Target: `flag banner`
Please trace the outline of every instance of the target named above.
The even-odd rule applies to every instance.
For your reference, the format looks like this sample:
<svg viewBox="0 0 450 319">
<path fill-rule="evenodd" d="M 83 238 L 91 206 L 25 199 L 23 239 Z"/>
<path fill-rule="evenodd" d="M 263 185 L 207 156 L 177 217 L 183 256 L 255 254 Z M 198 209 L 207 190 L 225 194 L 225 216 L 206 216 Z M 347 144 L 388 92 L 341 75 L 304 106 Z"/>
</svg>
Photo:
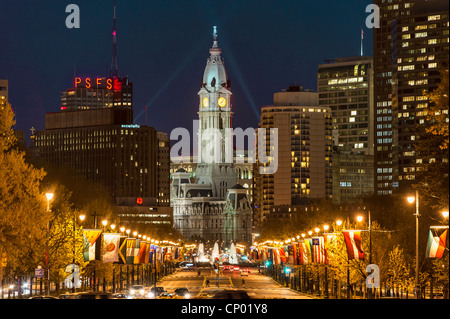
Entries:
<svg viewBox="0 0 450 319">
<path fill-rule="evenodd" d="M 149 258 L 149 263 L 153 263 L 152 264 L 155 262 L 154 259 L 154 255 L 155 245 L 153 244 L 150 245 Z"/>
<path fill-rule="evenodd" d="M 280 247 L 278 251 L 279 253 L 280 260 L 282 263 L 286 263 L 286 252 L 284 247 Z"/>
<path fill-rule="evenodd" d="M 145 262 L 145 255 L 147 243 L 146 241 L 142 241 L 140 242 L 139 257 L 139 263 L 144 264 Z"/>
<path fill-rule="evenodd" d="M 139 264 L 139 258 L 140 244 L 141 240 L 140 239 L 136 239 L 135 242 L 134 253 L 133 251 L 134 255 L 134 259 L 133 263 L 135 264 Z"/>
<path fill-rule="evenodd" d="M 281 260 L 280 256 L 279 249 L 274 249 L 274 264 L 281 264 Z"/>
<path fill-rule="evenodd" d="M 328 256 L 329 257 L 333 257 L 333 254 L 329 252 L 330 251 L 326 248 L 329 247 L 331 245 L 335 245 L 336 243 L 336 233 L 327 233 L 325 234 L 324 235 L 325 253 L 325 264 L 329 264 Z"/>
<path fill-rule="evenodd" d="M 426 251 L 426 258 L 437 258 L 441 259 L 443 256 L 446 248 L 446 244 L 448 231 L 448 226 L 431 226 L 429 232 L 429 236 Z"/>
<path fill-rule="evenodd" d="M 103 234 L 102 255 L 102 261 L 106 263 L 107 262 L 118 262 L 119 260 L 118 252 L 119 252 L 120 237 L 120 233 L 105 233 Z"/>
<path fill-rule="evenodd" d="M 150 244 L 151 243 L 147 242 L 145 247 L 144 258 L 144 263 L 147 264 L 149 263 L 149 258 Z"/>
<path fill-rule="evenodd" d="M 96 258 L 96 243 L 99 238 L 102 231 L 97 229 L 84 229 L 83 232 L 83 251 L 84 261 L 88 261 L 95 260 Z"/>
<path fill-rule="evenodd" d="M 342 231 L 347 249 L 348 258 L 349 260 L 353 259 L 362 260 L 364 259 L 364 252 L 362 251 L 361 244 L 361 231 L 352 230 L 348 230 L 346 231 Z"/>
<path fill-rule="evenodd" d="M 313 248 L 314 253 L 313 254 L 314 257 L 313 262 L 316 263 L 325 263 L 326 261 L 325 255 L 324 238 L 321 236 L 317 237 L 312 238 Z"/>
<path fill-rule="evenodd" d="M 307 238 L 304 240 L 305 248 L 306 248 L 305 251 L 307 253 L 305 253 L 307 260 L 307 262 L 313 262 L 314 260 L 314 255 L 312 239 L 311 238 Z"/>
<path fill-rule="evenodd" d="M 127 238 L 122 236 L 123 237 L 120 237 L 119 249 L 118 253 L 119 257 L 119 264 L 126 264 L 126 260 L 127 242 Z"/>
<path fill-rule="evenodd" d="M 297 258 L 298 254 L 297 250 L 298 248 L 298 244 L 294 243 L 292 245 L 292 255 L 293 263 L 294 265 L 298 265 L 298 260 Z"/>
<path fill-rule="evenodd" d="M 136 239 L 134 238 L 127 238 L 126 245 L 127 249 L 126 250 L 126 264 L 133 264 L 134 262 L 134 252 L 136 243 Z"/>
</svg>

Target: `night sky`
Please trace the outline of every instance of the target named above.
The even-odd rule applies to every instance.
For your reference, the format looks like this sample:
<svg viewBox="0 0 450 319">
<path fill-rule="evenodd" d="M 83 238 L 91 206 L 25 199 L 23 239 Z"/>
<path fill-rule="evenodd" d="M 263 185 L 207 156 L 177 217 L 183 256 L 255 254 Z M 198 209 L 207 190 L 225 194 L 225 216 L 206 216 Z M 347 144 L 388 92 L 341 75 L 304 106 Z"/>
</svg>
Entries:
<svg viewBox="0 0 450 319">
<path fill-rule="evenodd" d="M 155 1 L 117 0 L 118 75 L 128 76 L 134 87 L 134 112 L 136 124 L 146 125 L 144 106 L 148 106 L 147 124 L 168 133 L 176 127 L 192 128 L 192 120 L 196 119 L 199 102 L 197 95 L 212 42 L 212 28 L 216 25 L 228 75 L 231 81 L 233 118 L 233 127 L 257 127 L 260 107 L 273 103 L 273 94 L 293 84 L 302 85 L 306 88 L 316 90 L 317 67 L 327 59 L 360 55 L 361 27 L 364 31 L 364 55 L 372 55 L 372 30 L 365 28 L 366 7 L 372 0 L 319 1 L 252 0 L 214 1 L 185 0 L 181 1 L 163 0 Z M 60 92 L 72 87 L 74 70 L 78 76 L 106 76 L 111 63 L 112 53 L 112 33 L 113 0 L 47 0 L 35 1 L 0 0 L 0 78 L 9 79 L 9 100 L 16 114 L 16 129 L 25 131 L 27 137 L 32 126 L 43 131 L 45 124 L 45 113 L 60 111 Z M 79 5 L 81 16 L 81 29 L 66 29 L 65 22 L 67 15 L 64 8 L 71 3 Z"/>
</svg>

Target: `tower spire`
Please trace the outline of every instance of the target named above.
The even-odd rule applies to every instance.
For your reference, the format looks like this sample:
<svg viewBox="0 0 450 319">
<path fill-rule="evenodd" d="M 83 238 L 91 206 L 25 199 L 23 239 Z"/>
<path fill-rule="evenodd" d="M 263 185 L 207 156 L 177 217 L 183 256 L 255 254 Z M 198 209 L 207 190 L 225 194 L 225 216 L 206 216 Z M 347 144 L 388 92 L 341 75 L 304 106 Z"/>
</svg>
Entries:
<svg viewBox="0 0 450 319">
<path fill-rule="evenodd" d="M 114 0 L 114 7 L 113 26 L 113 33 L 112 31 L 113 39 L 113 52 L 112 61 L 110 69 L 110 76 L 117 77 L 118 77 L 118 73 L 117 54 L 117 37 L 116 24 L 116 0 Z"/>
</svg>

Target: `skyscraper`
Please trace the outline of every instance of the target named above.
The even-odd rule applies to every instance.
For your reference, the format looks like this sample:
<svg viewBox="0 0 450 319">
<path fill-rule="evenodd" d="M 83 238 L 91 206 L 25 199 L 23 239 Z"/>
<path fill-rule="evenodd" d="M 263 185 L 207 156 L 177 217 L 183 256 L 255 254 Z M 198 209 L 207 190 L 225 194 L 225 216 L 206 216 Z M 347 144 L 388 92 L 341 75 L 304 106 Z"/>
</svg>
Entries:
<svg viewBox="0 0 450 319">
<path fill-rule="evenodd" d="M 168 139 L 167 134 L 157 131 L 152 127 L 133 124 L 132 85 L 127 78 L 120 77 L 117 67 L 116 20 L 116 9 L 114 3 L 113 58 L 109 75 L 98 77 L 74 77 L 73 87 L 62 93 L 60 111 L 46 114 L 46 129 L 36 133 L 35 144 L 39 157 L 55 165 L 72 167 L 88 179 L 105 184 L 116 204 L 133 202 L 139 197 L 148 206 L 169 206 L 168 196 L 169 192 L 169 176 Z"/>
<path fill-rule="evenodd" d="M 288 205 L 298 205 L 307 203 L 312 199 L 332 199 L 332 134 L 331 111 L 328 106 L 319 106 L 317 93 L 305 90 L 297 86 L 274 94 L 274 105 L 262 107 L 259 128 L 271 129 L 278 128 L 278 166 L 275 174 L 259 174 L 256 170 L 256 190 L 257 221 L 260 225 L 268 216 L 273 206 Z"/>
<path fill-rule="evenodd" d="M 422 158 L 417 158 L 414 149 L 417 126 L 424 123 L 427 114 L 428 102 L 422 92 L 432 90 L 437 87 L 439 80 L 439 68 L 448 65 L 449 53 L 449 13 L 448 1 L 441 0 L 417 1 L 399 0 L 391 1 L 377 0 L 373 2 L 380 7 L 380 28 L 374 28 L 374 66 L 375 86 L 374 90 L 375 106 L 375 183 L 376 193 L 380 195 L 392 194 L 395 189 L 402 183 L 414 180 L 416 165 Z"/>
<path fill-rule="evenodd" d="M 373 194 L 374 188 L 373 172 L 374 168 L 373 155 L 374 134 L 373 123 L 374 112 L 373 99 L 373 61 L 371 57 L 363 56 L 338 58 L 330 63 L 318 65 L 318 83 L 319 105 L 330 107 L 332 115 L 333 153 L 333 202 L 342 204 L 361 200 L 363 196 L 369 196 Z"/>
</svg>

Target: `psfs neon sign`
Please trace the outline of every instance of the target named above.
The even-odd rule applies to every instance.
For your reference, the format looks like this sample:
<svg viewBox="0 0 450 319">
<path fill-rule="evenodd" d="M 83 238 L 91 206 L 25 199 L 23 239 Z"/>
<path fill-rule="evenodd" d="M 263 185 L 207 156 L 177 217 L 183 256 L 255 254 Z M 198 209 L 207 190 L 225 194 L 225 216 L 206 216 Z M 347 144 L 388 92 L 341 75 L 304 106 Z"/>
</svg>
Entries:
<svg viewBox="0 0 450 319">
<path fill-rule="evenodd" d="M 102 78 L 96 77 L 97 78 L 87 77 L 83 78 L 79 77 L 75 77 L 74 80 L 74 87 L 77 88 L 88 88 L 86 89 L 95 88 L 100 88 L 104 89 L 117 91 L 121 91 L 122 87 L 122 83 L 121 79 L 117 78 L 110 78 L 100 77 Z"/>
</svg>

